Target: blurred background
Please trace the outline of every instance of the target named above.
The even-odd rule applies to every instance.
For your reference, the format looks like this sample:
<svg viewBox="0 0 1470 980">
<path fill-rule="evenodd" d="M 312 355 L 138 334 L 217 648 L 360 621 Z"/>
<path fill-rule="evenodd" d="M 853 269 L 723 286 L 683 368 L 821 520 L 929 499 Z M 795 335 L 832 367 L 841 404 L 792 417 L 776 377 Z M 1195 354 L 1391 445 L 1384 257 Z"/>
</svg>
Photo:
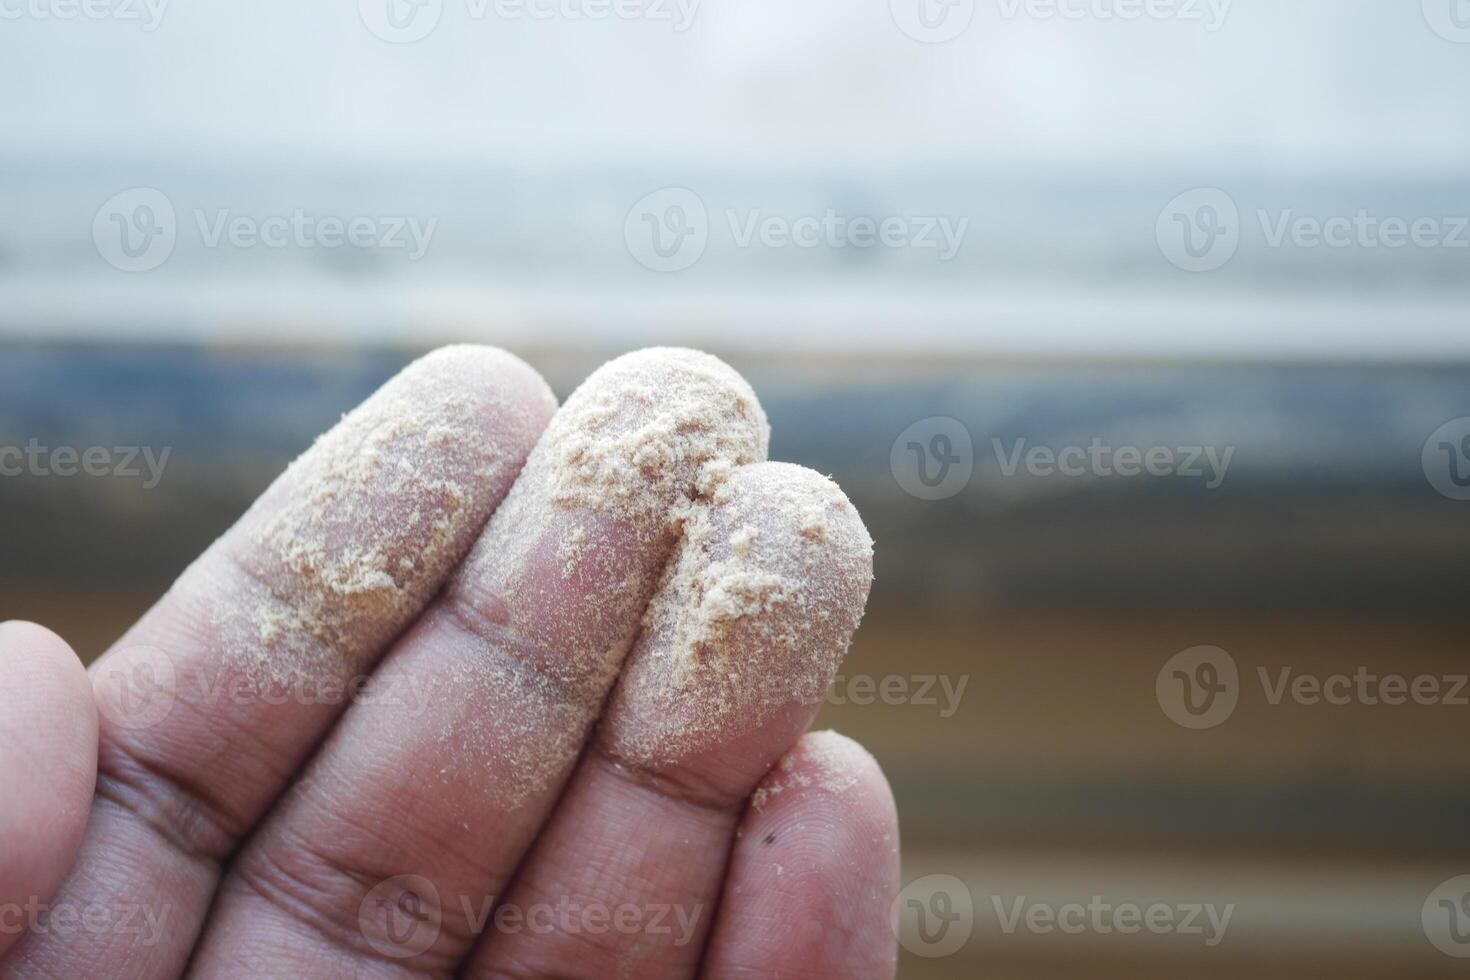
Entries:
<svg viewBox="0 0 1470 980">
<path fill-rule="evenodd" d="M 563 397 L 605 357 L 654 343 L 702 346 L 750 378 L 774 424 L 772 455 L 832 473 L 860 507 L 878 543 L 870 612 L 821 719 L 869 745 L 895 784 L 904 842 L 903 977 L 1414 978 L 1465 976 L 1470 949 L 1470 795 L 1470 650 L 1470 3 L 1208 0 L 344 0 L 313 5 L 281 0 L 0 0 L 0 607 L 0 616 L 46 622 L 89 658 L 99 654 L 313 437 L 419 352 L 450 340 L 502 344 L 531 361 Z"/>
</svg>

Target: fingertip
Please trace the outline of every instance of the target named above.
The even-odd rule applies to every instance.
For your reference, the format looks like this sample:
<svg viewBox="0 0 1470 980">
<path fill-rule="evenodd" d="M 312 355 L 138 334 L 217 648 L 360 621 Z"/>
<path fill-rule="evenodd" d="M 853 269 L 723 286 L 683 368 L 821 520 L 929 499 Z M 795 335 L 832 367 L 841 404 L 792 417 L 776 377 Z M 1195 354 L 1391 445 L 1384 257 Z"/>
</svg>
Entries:
<svg viewBox="0 0 1470 980">
<path fill-rule="evenodd" d="M 0 904 L 49 901 L 73 863 L 86 826 L 96 780 L 98 732 L 97 712 L 87 671 L 67 643 L 51 631 L 31 622 L 13 621 L 0 624 L 0 715 L 0 786 L 7 788 L 0 804 Z M 18 936 L 0 931 L 0 950 L 8 946 Z"/>
<path fill-rule="evenodd" d="M 610 360 L 592 373 L 568 402 L 570 408 L 580 394 L 590 410 L 568 415 L 579 426 L 603 427 L 599 423 L 612 419 L 617 427 L 629 425 L 647 426 L 649 420 L 663 416 L 685 434 L 680 441 L 690 444 L 695 462 L 719 461 L 735 467 L 764 460 L 769 450 L 770 424 L 752 387 L 741 374 L 716 356 L 690 348 L 652 347 L 633 351 Z M 689 433 L 704 431 L 710 439 L 689 440 Z"/>
<path fill-rule="evenodd" d="M 434 386 L 489 395 L 497 423 L 520 422 L 532 443 L 556 411 L 557 401 L 549 385 L 535 369 L 515 354 L 495 346 L 465 343 L 441 346 L 420 357 L 405 369 L 404 374 L 411 378 L 417 376 Z"/>
<path fill-rule="evenodd" d="M 71 728 L 91 726 L 95 733 L 97 717 L 87 670 L 69 644 L 50 629 L 30 621 L 11 620 L 0 623 L 0 668 L 7 682 L 34 684 L 40 698 L 44 698 L 57 707 L 74 713 L 65 716 Z"/>
<path fill-rule="evenodd" d="M 603 727 L 611 754 L 634 765 L 667 771 L 692 764 L 740 797 L 811 722 L 863 616 L 872 578 L 872 541 L 854 506 L 832 481 L 803 466 L 766 462 L 735 468 L 706 500 L 696 501 L 685 514 L 681 547 L 645 617 L 645 629 L 624 670 Z"/>
<path fill-rule="evenodd" d="M 856 507 L 833 479 L 800 464 L 770 461 L 738 468 L 715 496 L 716 503 L 726 505 L 758 531 L 767 529 L 772 533 L 763 549 L 768 561 L 782 561 L 782 555 L 801 558 L 809 570 L 819 564 L 818 572 L 859 593 L 864 604 L 873 576 L 874 542 Z"/>
<path fill-rule="evenodd" d="M 833 730 L 806 733 L 769 772 L 751 799 L 755 809 L 774 807 L 785 789 L 801 789 L 801 794 L 792 794 L 788 801 L 796 805 L 798 795 L 802 807 L 812 807 L 812 796 L 823 796 L 835 801 L 841 809 L 854 815 L 854 829 L 871 841 L 883 844 L 895 857 L 894 878 L 897 882 L 898 822 L 896 805 L 889 782 L 876 758 L 860 743 Z"/>
<path fill-rule="evenodd" d="M 833 731 L 803 735 L 761 782 L 742 821 L 707 959 L 709 976 L 832 976 L 877 980 L 894 976 L 898 941 L 889 921 L 899 882 L 899 835 L 892 793 L 875 758 L 857 743 Z"/>
</svg>

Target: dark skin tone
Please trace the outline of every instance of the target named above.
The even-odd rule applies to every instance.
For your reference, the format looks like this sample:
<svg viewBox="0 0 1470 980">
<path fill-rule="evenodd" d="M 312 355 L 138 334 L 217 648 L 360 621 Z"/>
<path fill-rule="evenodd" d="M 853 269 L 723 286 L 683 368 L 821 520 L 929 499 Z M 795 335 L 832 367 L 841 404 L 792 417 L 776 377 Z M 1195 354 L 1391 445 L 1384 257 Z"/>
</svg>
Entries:
<svg viewBox="0 0 1470 980">
<path fill-rule="evenodd" d="M 654 639 L 627 648 L 609 637 L 637 634 L 641 609 L 610 608 L 581 592 L 583 579 L 554 577 L 532 596 L 505 591 L 504 551 L 475 541 L 496 533 L 495 516 L 556 412 L 538 378 L 520 361 L 478 348 L 439 351 L 388 384 L 418 387 L 390 404 L 399 412 L 450 394 L 469 405 L 506 465 L 485 467 L 487 449 L 461 432 L 434 459 L 471 490 L 435 559 L 403 563 L 416 578 L 392 607 L 331 607 L 333 655 L 319 670 L 414 694 L 415 698 L 267 697 L 228 644 L 231 618 L 257 614 L 264 594 L 287 625 L 324 611 L 268 529 L 278 514 L 347 505 L 320 494 L 311 464 L 294 468 L 106 655 L 86 671 L 61 637 L 29 622 L 0 627 L 0 976 L 347 975 L 529 977 L 892 977 L 897 947 L 887 917 L 898 884 L 897 827 L 891 792 L 875 761 L 855 743 L 832 733 L 805 733 L 818 706 L 810 697 L 732 717 L 699 743 L 652 761 L 623 752 L 653 715 L 619 673 L 653 656 Z M 775 535 L 807 519 L 789 509 L 793 490 L 823 489 L 822 479 L 798 468 L 747 460 L 726 508 L 763 515 Z M 365 482 L 355 503 L 384 520 L 331 523 L 330 549 L 427 551 L 394 520 L 406 504 L 402 491 Z M 652 589 L 673 545 L 662 536 L 639 538 L 588 510 L 602 556 Z M 810 585 L 838 618 L 860 615 L 870 566 L 815 545 Z M 781 655 L 830 677 L 846 641 L 793 622 L 799 640 Z M 615 661 L 608 675 L 573 670 L 574 635 Z M 402 527 L 430 527 L 444 500 L 429 494 L 406 510 Z M 541 527 L 569 519 L 531 502 L 516 520 Z M 128 687 L 139 677 L 166 693 L 166 715 Z M 425 449 L 389 441 L 381 451 L 390 473 L 395 454 Z M 240 694 L 209 700 L 199 695 L 244 679 Z M 689 475 L 650 469 L 648 479 L 676 481 Z M 643 368 L 678 373 L 654 359 Z"/>
</svg>

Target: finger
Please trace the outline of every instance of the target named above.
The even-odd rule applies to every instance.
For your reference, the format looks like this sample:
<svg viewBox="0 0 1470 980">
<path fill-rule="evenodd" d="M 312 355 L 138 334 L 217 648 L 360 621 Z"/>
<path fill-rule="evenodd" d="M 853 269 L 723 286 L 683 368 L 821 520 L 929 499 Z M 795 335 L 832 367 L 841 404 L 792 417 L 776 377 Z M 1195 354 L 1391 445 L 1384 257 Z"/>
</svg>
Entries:
<svg viewBox="0 0 1470 980">
<path fill-rule="evenodd" d="M 90 683 L 78 658 L 63 640 L 39 626 L 23 622 L 0 623 L 0 717 L 0 786 L 5 788 L 0 804 L 0 954 L 13 944 L 25 930 L 49 919 L 49 903 L 77 855 L 92 800 L 97 763 L 97 717 Z"/>
<path fill-rule="evenodd" d="M 280 792 L 344 706 L 352 683 L 416 615 L 469 548 L 510 485 L 555 406 L 541 378 L 519 360 L 490 348 L 458 347 L 438 351 L 407 367 L 297 460 L 230 531 L 207 551 L 92 672 L 102 721 L 97 800 L 78 864 L 62 892 L 76 904 L 132 905 L 149 931 L 85 933 L 61 942 L 32 934 L 15 947 L 25 972 L 47 975 L 171 975 L 183 967 L 218 878 L 220 863 Z"/>
<path fill-rule="evenodd" d="M 617 359 L 590 377 L 557 414 L 509 497 L 440 601 L 385 659 L 373 685 L 403 696 L 365 699 L 354 706 L 302 779 L 236 861 L 194 963 L 200 974 L 291 974 L 307 965 L 332 975 L 451 970 L 460 962 L 555 800 L 599 712 L 676 539 L 673 511 L 733 468 L 764 456 L 768 429 L 754 394 L 738 375 L 713 357 L 686 351 L 652 350 Z"/>
<path fill-rule="evenodd" d="M 833 732 L 809 733 L 763 781 L 743 819 L 701 974 L 711 980 L 766 977 L 860 980 L 887 980 L 896 974 L 897 942 L 889 917 L 899 884 L 899 839 L 896 810 L 890 788 L 876 761 L 858 744 Z"/>
<path fill-rule="evenodd" d="M 546 830 L 535 844 L 505 902 L 520 920 L 533 921 L 536 909 L 569 909 L 548 929 L 491 930 L 472 962 L 472 976 L 687 977 L 695 972 L 743 803 L 763 775 L 809 724 L 861 617 L 871 578 L 871 540 L 851 503 L 830 481 L 803 467 L 769 462 L 737 470 L 706 505 L 695 505 L 686 516 L 682 547 L 652 606 L 597 735 Z"/>
</svg>

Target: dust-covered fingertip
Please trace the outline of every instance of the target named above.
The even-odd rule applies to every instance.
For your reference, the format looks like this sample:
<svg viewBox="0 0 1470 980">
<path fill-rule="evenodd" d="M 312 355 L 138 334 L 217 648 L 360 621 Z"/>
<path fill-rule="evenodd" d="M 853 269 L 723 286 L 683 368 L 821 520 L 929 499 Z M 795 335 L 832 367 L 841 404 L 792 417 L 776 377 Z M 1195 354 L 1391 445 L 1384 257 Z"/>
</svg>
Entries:
<svg viewBox="0 0 1470 980">
<path fill-rule="evenodd" d="M 685 513 L 679 550 L 644 618 L 644 631 L 630 656 L 604 728 L 613 753 L 644 767 L 665 767 L 699 754 L 726 753 L 739 769 L 766 765 L 795 740 L 814 715 L 862 617 L 872 578 L 872 540 L 852 504 L 830 480 L 804 467 L 774 462 L 735 469 L 707 499 L 692 502 Z"/>
</svg>

